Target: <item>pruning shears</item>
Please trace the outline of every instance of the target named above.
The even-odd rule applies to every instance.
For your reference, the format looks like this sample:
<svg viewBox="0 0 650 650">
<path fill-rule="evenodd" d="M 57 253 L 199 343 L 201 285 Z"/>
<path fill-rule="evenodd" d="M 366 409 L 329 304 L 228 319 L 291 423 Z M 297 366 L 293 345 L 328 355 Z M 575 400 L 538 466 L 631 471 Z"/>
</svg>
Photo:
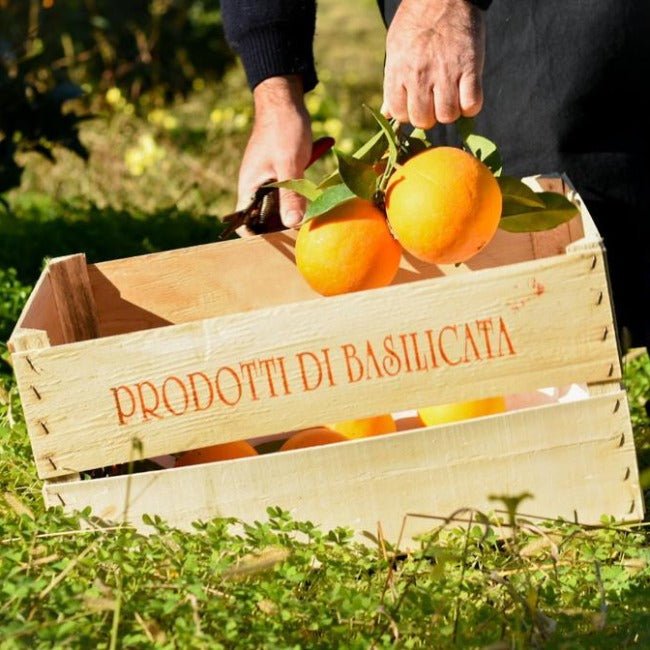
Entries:
<svg viewBox="0 0 650 650">
<path fill-rule="evenodd" d="M 222 221 L 226 226 L 220 235 L 219 240 L 227 238 L 241 226 L 244 225 L 256 234 L 271 232 L 283 229 L 279 209 L 279 192 L 277 188 L 268 186 L 278 179 L 267 179 L 255 192 L 250 202 L 244 209 L 238 210 L 223 217 Z M 311 155 L 306 168 L 310 166 L 333 147 L 335 140 L 330 137 L 321 137 L 313 142 Z"/>
</svg>

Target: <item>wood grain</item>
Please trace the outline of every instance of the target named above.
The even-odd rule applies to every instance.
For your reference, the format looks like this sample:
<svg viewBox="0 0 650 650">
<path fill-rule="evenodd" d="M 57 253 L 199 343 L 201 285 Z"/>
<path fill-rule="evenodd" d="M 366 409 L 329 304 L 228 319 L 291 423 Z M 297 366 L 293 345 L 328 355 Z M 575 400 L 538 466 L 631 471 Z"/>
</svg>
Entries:
<svg viewBox="0 0 650 650">
<path fill-rule="evenodd" d="M 224 441 L 266 435 L 327 422 L 397 411 L 433 404 L 563 385 L 617 380 L 621 376 L 615 337 L 602 335 L 613 327 L 609 300 L 597 298 L 608 291 L 600 247 L 593 250 L 520 264 L 325 299 L 320 299 L 33 352 L 32 357 L 42 370 L 37 382 L 42 399 L 21 393 L 29 428 L 46 416 L 52 433 L 33 448 L 40 477 L 50 477 L 129 460 L 134 437 L 143 444 L 145 458 Z M 508 338 L 493 339 L 491 354 L 475 329 L 479 321 L 489 321 L 494 336 L 502 322 Z M 394 358 L 381 351 L 387 337 L 392 337 L 394 349 L 401 355 L 399 371 L 390 375 L 385 368 L 395 368 Z M 262 371 L 263 361 L 283 359 L 283 377 L 275 364 L 274 388 Z M 189 378 L 193 373 L 199 384 L 207 392 L 197 400 L 190 393 Z M 218 376 L 223 380 L 219 400 L 213 387 L 208 409 L 206 400 Z M 170 392 L 170 409 L 162 410 L 164 385 Z M 467 327 L 474 330 L 475 346 L 462 336 Z M 134 417 L 120 418 L 131 409 L 129 393 L 133 396 Z M 443 333 L 449 363 L 443 361 Z M 419 355 L 413 351 L 412 338 L 419 344 Z M 379 362 L 368 358 L 369 345 Z M 144 411 L 157 403 L 154 415 Z M 408 356 L 399 351 L 410 344 Z M 15 362 L 26 361 L 17 352 Z M 353 360 L 352 349 L 362 363 Z"/>
<path fill-rule="evenodd" d="M 597 524 L 604 513 L 626 521 L 643 519 L 643 499 L 639 488 L 635 452 L 624 391 L 614 394 L 571 403 L 539 407 L 445 426 L 433 427 L 292 452 L 282 452 L 252 458 L 97 480 L 44 486 L 49 503 L 64 502 L 70 511 L 92 505 L 94 515 L 118 521 L 125 518 L 143 530 L 142 514 L 158 514 L 174 526 L 189 529 L 191 522 L 222 516 L 234 516 L 246 521 L 265 520 L 268 506 L 282 506 L 298 519 L 309 519 L 327 529 L 343 524 L 375 533 L 379 521 L 389 541 L 396 542 L 404 516 L 409 512 L 444 517 L 463 507 L 477 508 L 485 512 L 503 507 L 489 495 L 515 495 L 529 491 L 535 498 L 525 501 L 520 510 L 530 515 L 553 518 L 558 516 L 588 524 Z M 437 525 L 440 521 L 410 516 L 406 530 L 407 540 Z M 125 511 L 127 490 L 131 497 Z"/>
<path fill-rule="evenodd" d="M 40 276 L 25 305 L 17 322 L 15 330 L 40 330 L 45 331 L 50 345 L 57 345 L 65 341 L 55 303 L 49 273 L 46 267 Z M 12 334 L 10 341 L 14 338 Z"/>
<path fill-rule="evenodd" d="M 296 271 L 294 251 L 296 231 L 287 230 L 262 236 L 216 243 L 89 265 L 88 272 L 96 306 L 100 336 L 106 336 L 177 324 L 319 298 Z M 510 233 L 499 230 L 489 245 L 465 264 L 437 266 L 422 262 L 407 254 L 403 255 L 394 285 L 504 266 L 560 254 L 576 239 L 584 235 L 578 216 L 574 221 L 552 230 L 538 233 Z M 535 177 L 528 180 L 537 189 L 563 190 L 566 181 L 556 178 Z"/>
<path fill-rule="evenodd" d="M 54 259 L 48 265 L 48 273 L 50 278 L 53 297 L 65 342 L 76 342 L 97 338 L 99 331 L 95 303 L 87 271 L 86 258 L 84 254 L 78 254 Z"/>
</svg>

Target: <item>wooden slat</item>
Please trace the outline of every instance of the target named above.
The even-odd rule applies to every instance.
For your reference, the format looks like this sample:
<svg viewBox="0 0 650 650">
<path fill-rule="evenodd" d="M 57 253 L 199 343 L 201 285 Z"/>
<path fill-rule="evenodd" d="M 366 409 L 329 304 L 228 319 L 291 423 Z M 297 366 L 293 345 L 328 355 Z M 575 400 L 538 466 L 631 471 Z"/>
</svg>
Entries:
<svg viewBox="0 0 650 650">
<path fill-rule="evenodd" d="M 9 342 L 9 348 L 12 354 L 12 364 L 17 383 L 22 400 L 31 400 L 37 403 L 43 401 L 44 397 L 41 384 L 41 368 L 36 360 L 32 358 L 37 350 L 48 349 L 50 345 L 47 332 L 43 330 L 16 327 Z M 39 440 L 47 438 L 50 434 L 50 428 L 46 412 L 28 421 L 28 431 L 33 453 L 39 446 Z M 75 472 L 64 472 L 66 480 L 75 480 L 79 478 L 79 474 Z M 54 465 L 51 459 L 44 458 L 44 462 L 48 463 L 54 470 Z M 14 356 L 21 352 L 18 358 Z"/>
<path fill-rule="evenodd" d="M 57 345 L 65 341 L 56 307 L 49 274 L 46 268 L 41 274 L 16 324 L 16 330 L 41 330 L 46 332 L 50 345 Z"/>
<path fill-rule="evenodd" d="M 295 267 L 294 256 L 296 231 L 285 231 L 267 235 L 176 250 L 89 265 L 88 271 L 97 309 L 100 336 L 108 336 L 248 311 L 313 299 L 319 297 L 304 281 Z M 422 262 L 407 254 L 403 256 L 394 285 L 425 279 L 453 275 L 518 263 L 561 253 L 576 237 L 567 224 L 557 229 L 540 233 L 509 233 L 499 230 L 488 246 L 466 264 L 437 266 Z"/>
<path fill-rule="evenodd" d="M 47 332 L 39 329 L 31 329 L 16 327 L 8 343 L 8 348 L 11 353 L 28 351 L 35 349 L 49 347 L 50 343 Z"/>
<path fill-rule="evenodd" d="M 38 351 L 31 356 L 39 362 L 42 400 L 22 395 L 28 425 L 47 415 L 52 433 L 34 449 L 39 475 L 48 477 L 129 460 L 133 437 L 142 441 L 145 456 L 150 457 L 229 440 L 271 434 L 325 422 L 398 411 L 432 404 L 576 383 L 611 381 L 620 378 L 615 337 L 602 335 L 613 326 L 609 300 L 597 298 L 607 291 L 602 255 L 599 249 L 473 273 L 307 302 Z M 486 337 L 478 328 L 479 321 L 493 329 Z"/>
<path fill-rule="evenodd" d="M 551 518 L 559 517 L 595 525 L 604 513 L 623 520 L 640 520 L 643 516 L 643 501 L 638 482 L 635 453 L 624 392 L 566 404 L 540 407 L 446 426 L 423 429 L 292 452 L 282 452 L 253 458 L 105 479 L 45 486 L 50 503 L 64 503 L 70 511 L 92 505 L 94 515 L 119 521 L 124 517 L 127 491 L 131 498 L 126 509 L 126 519 L 143 529 L 142 514 L 159 514 L 173 526 L 189 529 L 191 522 L 230 515 L 248 521 L 265 520 L 267 506 L 280 506 L 291 511 L 294 517 L 313 521 L 327 529 L 343 524 L 375 533 L 379 521 L 388 540 L 396 542 L 405 513 L 447 516 L 460 507 L 474 507 L 486 512 L 504 506 L 489 500 L 490 495 L 515 495 L 530 491 L 535 497 L 524 502 L 521 509 L 527 514 Z M 409 517 L 407 539 L 440 522 Z"/>
<path fill-rule="evenodd" d="M 99 331 L 95 303 L 89 280 L 85 255 L 81 254 L 67 256 L 54 259 L 48 264 L 48 271 L 51 282 L 52 292 L 65 342 L 77 342 L 97 338 Z"/>
</svg>

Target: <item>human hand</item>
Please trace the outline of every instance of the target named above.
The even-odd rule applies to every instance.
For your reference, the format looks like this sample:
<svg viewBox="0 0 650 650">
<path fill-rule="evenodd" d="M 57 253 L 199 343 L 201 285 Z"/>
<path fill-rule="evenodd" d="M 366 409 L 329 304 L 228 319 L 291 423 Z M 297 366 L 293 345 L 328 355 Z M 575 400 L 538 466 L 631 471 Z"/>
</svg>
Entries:
<svg viewBox="0 0 650 650">
<path fill-rule="evenodd" d="M 387 34 L 382 113 L 403 123 L 409 123 L 418 128 L 429 129 L 437 123 L 452 123 L 461 116 L 473 117 L 481 110 L 483 98 L 482 79 L 485 45 L 485 26 L 482 11 L 465 0 L 403 0 L 394 17 Z"/>
<path fill-rule="evenodd" d="M 259 84 L 253 91 L 255 114 L 253 128 L 241 163 L 239 175 L 237 209 L 245 209 L 258 187 L 271 180 L 283 180 L 301 178 L 309 162 L 312 150 L 312 139 L 309 115 L 304 105 L 302 83 L 299 76 L 269 78 Z M 304 197 L 288 190 L 280 189 L 279 194 L 281 219 L 285 227 L 295 227 L 302 221 L 306 204 Z M 251 234 L 249 230 L 241 227 L 237 232 L 241 235 Z"/>
</svg>

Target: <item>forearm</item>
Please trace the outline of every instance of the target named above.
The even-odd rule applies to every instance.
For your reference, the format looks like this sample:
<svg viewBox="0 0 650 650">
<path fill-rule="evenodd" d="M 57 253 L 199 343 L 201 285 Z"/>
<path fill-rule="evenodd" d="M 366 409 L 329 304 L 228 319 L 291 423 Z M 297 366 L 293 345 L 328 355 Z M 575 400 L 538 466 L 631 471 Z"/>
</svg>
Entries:
<svg viewBox="0 0 650 650">
<path fill-rule="evenodd" d="M 294 75 L 300 77 L 304 92 L 312 89 L 317 83 L 313 52 L 316 12 L 315 0 L 253 0 L 245 2 L 238 0 L 222 0 L 221 6 L 226 38 L 233 49 L 240 57 L 246 73 L 250 87 L 254 89 L 264 80 L 272 77 Z"/>
</svg>

